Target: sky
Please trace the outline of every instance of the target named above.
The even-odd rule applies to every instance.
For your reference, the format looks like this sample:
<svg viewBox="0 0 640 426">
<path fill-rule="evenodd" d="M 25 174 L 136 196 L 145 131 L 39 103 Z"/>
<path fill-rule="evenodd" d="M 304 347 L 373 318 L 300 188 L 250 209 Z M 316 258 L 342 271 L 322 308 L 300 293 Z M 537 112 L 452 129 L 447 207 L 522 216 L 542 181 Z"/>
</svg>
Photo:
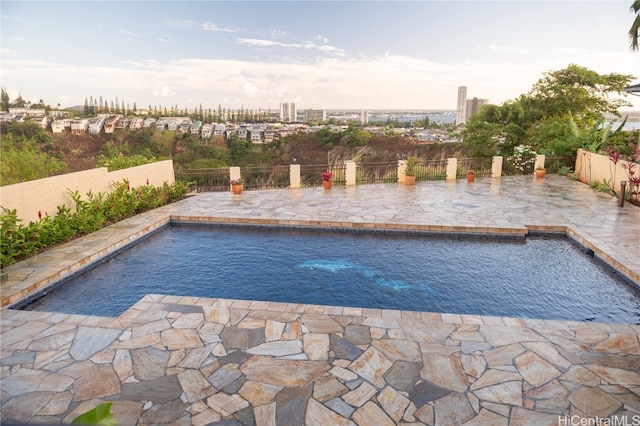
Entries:
<svg viewBox="0 0 640 426">
<path fill-rule="evenodd" d="M 576 64 L 603 74 L 615 73 L 635 75 L 632 84 L 640 83 L 640 52 L 631 52 L 628 32 L 635 15 L 629 10 L 633 0 L 581 1 L 372 1 L 233 1 L 68 1 L 0 1 L 0 82 L 13 101 L 19 94 L 27 101 L 65 107 L 84 104 L 86 98 L 117 101 L 142 109 L 149 107 L 210 108 L 278 110 L 280 102 L 295 102 L 297 109 L 399 109 L 416 110 L 456 108 L 458 86 L 467 86 L 467 98 L 477 97 L 498 105 L 527 93 L 544 74 Z M 630 110 L 640 110 L 640 96 L 629 96 Z"/>
</svg>

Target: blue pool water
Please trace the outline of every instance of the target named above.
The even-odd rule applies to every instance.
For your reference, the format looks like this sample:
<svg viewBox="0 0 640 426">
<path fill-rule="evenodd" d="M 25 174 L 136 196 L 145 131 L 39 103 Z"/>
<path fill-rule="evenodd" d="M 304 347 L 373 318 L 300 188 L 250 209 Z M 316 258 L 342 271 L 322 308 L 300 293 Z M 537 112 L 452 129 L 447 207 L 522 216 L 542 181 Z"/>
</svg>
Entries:
<svg viewBox="0 0 640 426">
<path fill-rule="evenodd" d="M 23 309 L 109 316 L 118 316 L 148 293 L 315 304 L 518 317 L 632 323 L 640 322 L 640 297 L 632 288 L 566 238 L 530 237 L 519 239 L 469 239 L 383 234 L 358 234 L 280 229 L 180 225 L 168 227 L 96 267 L 63 282 L 46 296 L 35 301 Z"/>
</svg>

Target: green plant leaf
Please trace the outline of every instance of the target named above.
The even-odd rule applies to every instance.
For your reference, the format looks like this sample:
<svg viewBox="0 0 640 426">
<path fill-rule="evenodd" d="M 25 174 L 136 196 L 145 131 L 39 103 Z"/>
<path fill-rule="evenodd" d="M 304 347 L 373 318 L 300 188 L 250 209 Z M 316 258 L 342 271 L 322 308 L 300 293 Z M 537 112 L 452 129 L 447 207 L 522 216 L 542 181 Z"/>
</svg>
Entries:
<svg viewBox="0 0 640 426">
<path fill-rule="evenodd" d="M 75 418 L 71 424 L 88 425 L 117 426 L 118 422 L 113 417 L 113 413 L 111 409 L 112 402 L 101 404 Z"/>
</svg>

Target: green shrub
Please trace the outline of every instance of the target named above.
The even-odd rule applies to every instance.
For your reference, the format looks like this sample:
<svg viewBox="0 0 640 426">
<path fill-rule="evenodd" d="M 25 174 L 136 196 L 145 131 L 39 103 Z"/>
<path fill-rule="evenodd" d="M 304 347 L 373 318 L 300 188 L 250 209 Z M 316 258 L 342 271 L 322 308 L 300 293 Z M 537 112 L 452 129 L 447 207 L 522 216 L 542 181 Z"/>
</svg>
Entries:
<svg viewBox="0 0 640 426">
<path fill-rule="evenodd" d="M 85 201 L 76 190 L 68 192 L 75 206 L 75 211 L 64 205 L 58 206 L 56 215 L 52 217 L 45 213 L 38 212 L 39 220 L 25 225 L 17 216 L 17 211 L 3 208 L 0 217 L 0 266 L 4 267 L 33 255 L 54 245 L 68 241 L 73 238 L 94 232 L 105 226 L 135 215 L 182 199 L 187 193 L 187 187 L 182 183 L 177 182 L 171 185 L 165 182 L 162 187 L 155 187 L 147 184 L 133 190 L 127 181 L 119 183 L 114 183 L 114 190 L 107 194 L 89 192 Z"/>
</svg>

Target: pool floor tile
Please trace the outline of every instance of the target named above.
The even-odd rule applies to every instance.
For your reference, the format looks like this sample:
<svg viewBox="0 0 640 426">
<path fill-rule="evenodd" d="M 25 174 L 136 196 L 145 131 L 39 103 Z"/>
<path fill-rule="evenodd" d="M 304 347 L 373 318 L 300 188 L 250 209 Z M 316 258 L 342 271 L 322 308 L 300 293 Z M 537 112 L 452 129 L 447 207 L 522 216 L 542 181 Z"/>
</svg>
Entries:
<svg viewBox="0 0 640 426">
<path fill-rule="evenodd" d="M 427 181 L 409 189 L 400 185 L 370 185 L 353 188 L 335 187 L 330 194 L 317 188 L 297 190 L 246 191 L 240 200 L 227 193 L 201 194 L 130 219 L 6 268 L 8 279 L 3 281 L 0 335 L 0 422 L 69 423 L 74 417 L 100 403 L 109 401 L 120 424 L 340 424 L 556 424 L 570 416 L 586 419 L 626 416 L 629 423 L 640 414 L 640 325 L 614 324 L 312 305 L 160 295 L 147 295 L 118 318 L 13 310 L 5 308 L 28 288 L 38 287 L 99 257 L 175 218 L 199 222 L 326 227 L 459 232 L 523 235 L 527 232 L 565 232 L 625 272 L 637 284 L 640 276 L 640 256 L 632 254 L 640 240 L 640 209 L 630 206 L 619 210 L 616 200 L 596 195 L 589 187 L 562 177 L 550 176 L 539 182 L 525 176 L 475 180 L 475 184 Z"/>
</svg>

